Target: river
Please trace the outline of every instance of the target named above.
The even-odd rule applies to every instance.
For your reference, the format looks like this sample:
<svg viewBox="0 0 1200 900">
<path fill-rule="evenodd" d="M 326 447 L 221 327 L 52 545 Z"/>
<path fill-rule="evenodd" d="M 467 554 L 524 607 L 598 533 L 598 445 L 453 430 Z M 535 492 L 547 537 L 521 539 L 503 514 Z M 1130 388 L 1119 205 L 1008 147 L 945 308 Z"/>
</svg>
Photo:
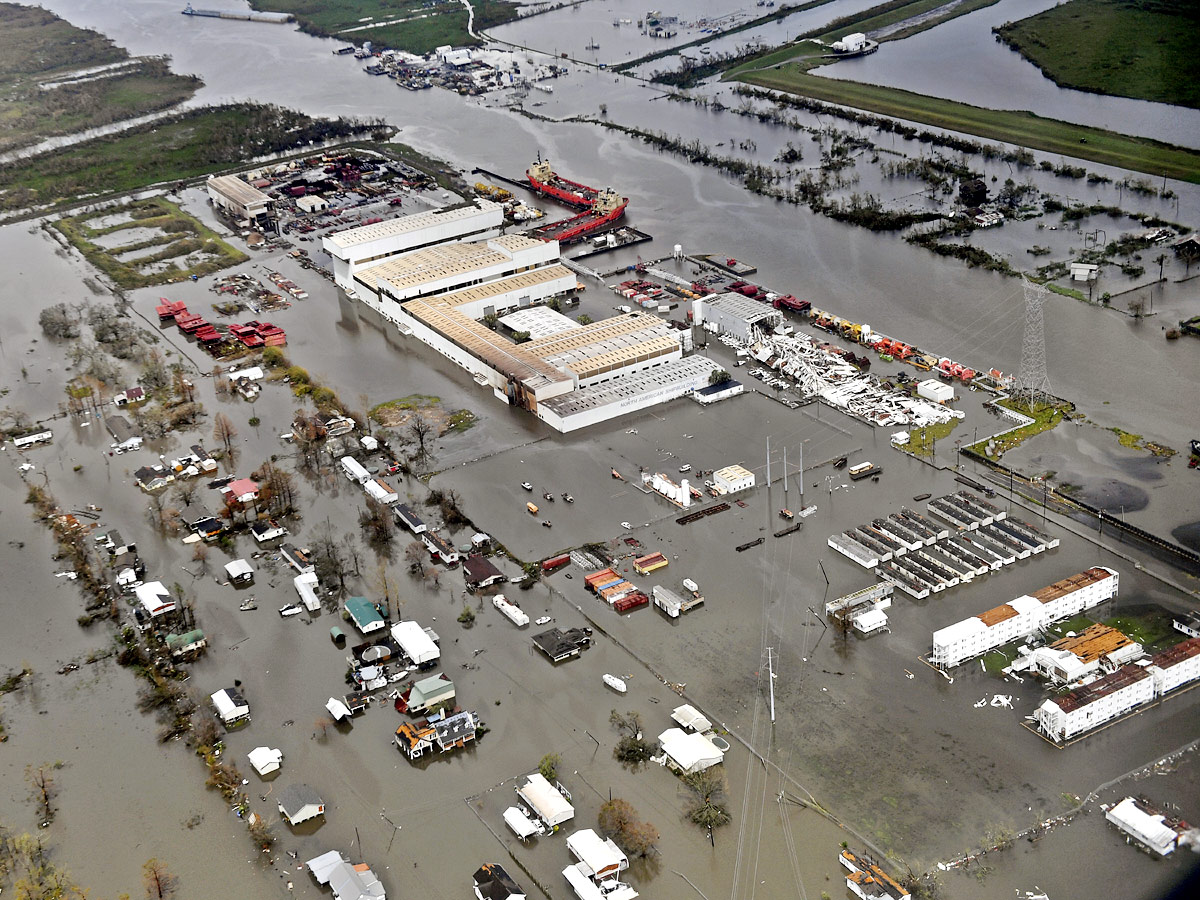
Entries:
<svg viewBox="0 0 1200 900">
<path fill-rule="evenodd" d="M 198 73 L 206 83 L 194 103 L 249 99 L 295 107 L 315 115 L 382 115 L 401 128 L 400 140 L 464 167 L 479 165 L 516 175 L 540 150 L 550 155 L 565 174 L 585 181 L 616 184 L 632 199 L 630 220 L 658 238 L 645 253 L 664 256 L 677 240 L 690 251 L 713 251 L 757 262 L 761 280 L 957 358 L 985 357 L 988 363 L 1012 372 L 1020 359 L 1023 314 L 1018 283 L 927 255 L 895 238 L 867 233 L 748 193 L 729 180 L 594 126 L 536 121 L 435 90 L 412 94 L 385 79 L 365 77 L 356 62 L 330 54 L 331 45 L 284 27 L 181 17 L 175 0 L 137 0 L 119 5 L 92 0 L 48 0 L 47 7 L 74 23 L 104 31 L 135 54 L 170 53 L 177 71 Z M 1046 318 L 1051 377 L 1057 393 L 1079 400 L 1090 416 L 1106 424 L 1121 424 L 1179 447 L 1192 426 L 1179 407 L 1200 380 L 1200 363 L 1187 341 L 1166 344 L 1152 321 L 1140 323 L 1063 298 L 1053 299 Z M 287 719 L 296 718 L 301 732 L 310 727 L 313 678 L 337 678 L 340 660 L 330 656 L 321 625 L 308 629 L 276 619 L 269 608 L 252 624 L 241 625 L 220 592 L 207 583 L 203 598 L 218 629 L 227 636 L 242 631 L 253 640 L 240 655 L 224 652 L 198 669 L 203 684 L 247 676 L 262 712 L 254 730 L 233 740 L 238 754 Z M 369 719 L 339 759 L 371 774 L 360 784 L 341 777 L 328 784 L 346 806 L 317 841 L 307 835 L 303 849 L 349 848 L 357 825 L 375 824 L 377 799 L 410 815 L 433 816 L 442 791 L 461 808 L 440 812 L 436 821 L 456 854 L 479 851 L 464 829 L 476 827 L 459 800 L 466 790 L 488 792 L 478 767 L 467 784 L 457 763 L 433 765 L 420 787 L 402 766 L 395 784 L 379 789 L 378 771 L 396 766 L 384 718 Z M 309 304 L 285 322 L 296 353 L 353 399 L 358 386 L 386 370 L 408 389 L 453 396 L 456 370 L 411 352 L 396 354 L 394 337 L 372 327 L 353 305 L 334 306 L 332 289 L 311 278 Z M 659 93 L 604 73 L 574 71 L 557 89 L 545 111 L 566 114 L 608 103 L 608 115 L 616 121 L 719 141 L 751 135 L 766 159 L 793 134 L 746 119 L 653 99 Z M 548 746 L 559 747 L 584 779 L 591 773 L 583 730 L 607 728 L 602 711 L 575 703 L 556 673 L 539 686 L 532 726 L 512 712 L 521 707 L 498 696 L 525 663 L 524 655 L 510 649 L 482 674 L 461 676 L 498 695 L 487 713 L 497 738 L 532 727 L 546 730 Z M 12 274 L 10 290 L 38 297 L 38 306 L 83 297 L 85 268 L 23 225 L 0 230 L 0 258 Z M 22 378 L 41 383 L 22 396 L 45 410 L 55 407 L 64 371 L 62 363 L 33 345 L 37 327 L 10 304 L 1 314 L 6 384 Z M 856 655 L 873 677 L 848 695 L 864 705 L 854 713 L 865 730 L 881 695 L 904 707 L 900 670 L 917 651 L 919 627 L 873 665 L 863 644 Z M 712 666 L 695 680 L 715 691 L 733 726 L 752 732 L 756 697 L 749 671 L 727 680 L 710 633 L 702 650 Z M 722 589 L 724 608 L 716 621 L 721 628 L 738 629 L 739 651 L 753 653 L 758 645 L 758 621 L 738 610 L 738 580 L 720 562 L 692 557 Z M 475 441 L 510 447 L 544 436 L 541 429 L 478 398 L 488 417 L 462 448 L 446 451 L 466 458 Z M 755 584 L 799 584 L 813 604 L 821 600 L 809 553 L 784 557 L 777 549 Z M 50 455 L 55 480 L 70 481 L 76 454 L 105 443 L 78 425 Z M 329 746 L 289 733 L 287 751 L 299 764 L 336 768 Z M 677 802 L 671 788 L 646 789 L 647 777 L 619 778 L 626 790 L 647 792 L 645 802 L 661 824 Z M 5 533 L 26 536 L 39 554 L 26 554 L 22 582 L 32 589 L 46 584 L 44 539 L 37 543 L 30 525 Z M 1157 303 L 1179 316 L 1200 313 L 1200 302 L 1192 283 L 1168 285 Z M 820 663 L 828 669 L 806 686 L 791 684 L 792 697 L 819 695 L 823 686 L 838 684 L 839 656 L 826 646 Z M 677 835 L 667 849 L 713 878 L 721 877 L 721 856 L 706 857 Z M 439 852 L 437 829 L 405 830 L 405 850 L 424 860 Z M 6 720 L 16 735 L 34 727 L 39 710 L 30 702 L 6 700 Z M 1048 582 L 1047 568 L 1026 572 L 996 587 L 997 601 Z M 304 688 L 268 681 L 255 655 L 281 649 L 290 652 L 276 678 L 303 679 Z M 165 580 L 189 560 L 166 542 L 148 541 Z M 481 744 L 479 753 L 496 754 L 501 778 L 530 766 L 497 741 Z M 1192 703 L 1177 701 L 1154 715 L 1173 735 L 1186 729 Z M 115 744 L 112 753 L 125 759 L 155 750 L 144 728 Z M 246 436 L 247 458 L 255 462 L 279 447 L 267 427 Z M 227 830 L 197 842 L 212 857 L 242 850 L 242 835 L 229 839 Z M 5 475 L 5 516 L 28 521 L 16 476 Z M 610 647 L 585 667 L 590 680 L 607 666 L 622 672 L 631 662 Z M 1060 778 L 1070 763 L 1038 746 L 1037 764 L 1047 782 Z M 969 739 L 969 755 L 933 765 L 956 772 L 985 752 L 988 741 L 980 734 Z M 1196 220 L 1200 190 L 1176 183 L 1182 220 Z M 112 673 L 101 685 L 117 697 L 95 701 L 108 710 L 128 703 L 129 690 L 118 686 L 122 673 Z M 775 624 L 795 648 L 805 633 L 799 608 Z M 202 803 L 199 771 L 183 770 L 182 806 Z M 91 459 L 83 477 L 121 480 L 124 467 Z M 140 495 L 126 490 L 115 512 L 136 525 L 142 508 Z M 368 861 L 383 857 L 388 833 L 364 828 Z M 623 637 L 653 653 L 655 633 L 622 623 Z M 806 739 L 815 752 L 822 749 L 800 720 L 791 720 L 783 732 L 785 742 Z M 1077 545 L 1061 557 L 1063 567 L 1095 562 L 1092 551 Z M 663 873 L 653 885 L 659 897 L 687 897 Z M 866 515 L 871 506 L 870 494 L 843 502 L 849 515 Z M 1165 592 L 1132 576 L 1131 595 L 1157 598 Z M 65 659 L 93 645 L 74 633 L 60 651 Z M 101 890 L 130 889 L 129 873 L 123 871 L 102 881 Z M 404 887 L 415 892 L 441 882 L 415 873 L 404 878 Z M 354 531 L 353 507 L 331 513 L 335 527 Z M 51 753 L 58 733 L 48 730 L 28 754 Z M 938 618 L 936 609 L 904 610 L 922 625 Z M 793 649 L 785 658 L 789 676 L 799 676 L 803 661 Z M 845 699 L 821 712 L 830 723 L 848 712 Z M 1046 861 L 1039 858 L 1021 867 L 1019 885 L 1033 886 L 1029 872 Z M 314 674 L 305 675 L 298 658 L 322 653 Z M 91 852 L 85 866 L 102 878 L 104 855 Z M 72 629 L 69 604 L 55 611 L 58 624 Z M 141 310 L 149 309 L 156 291 L 142 291 L 135 300 Z M 456 607 L 451 600 L 437 616 L 448 624 Z M 764 862 L 785 859 L 782 848 L 765 851 Z M 1130 758 L 1152 740 L 1142 734 L 1138 747 L 1121 749 Z M 807 872 L 821 865 L 809 849 L 803 861 Z M 737 766 L 733 797 L 743 781 L 744 755 Z M 199 879 L 204 860 L 190 863 L 187 875 Z M 184 286 L 188 299 L 204 297 L 203 287 Z M 1086 189 L 1105 199 L 1116 190 L 1099 186 Z M 497 799 L 487 799 L 482 814 L 495 815 Z M 1011 764 L 1019 764 L 1019 752 L 1014 746 L 1005 750 Z M 655 428 L 668 429 L 647 415 L 641 429 Z M 596 440 L 615 440 L 619 429 L 607 429 Z M 1088 788 L 1087 778 L 1072 778 L 1071 789 Z M 833 575 L 848 584 L 856 573 L 843 570 Z M 687 662 L 685 646 L 672 657 L 680 666 Z M 571 612 L 568 604 L 555 601 L 555 615 Z M 9 803 L 17 803 L 20 785 L 9 788 Z M 546 854 L 539 866 L 558 877 Z M 1087 758 L 1100 758 L 1108 747 L 1097 746 Z M 988 810 L 1006 810 L 1006 803 L 993 800 Z M 489 498 L 481 494 L 477 506 L 488 511 Z M 605 452 L 584 442 L 580 452 Z M 547 467 L 556 454 L 543 446 Z M 282 893 L 281 888 L 261 890 L 264 897 Z M 7 616 L 16 612 L 11 599 L 4 604 Z M 305 525 L 305 539 L 315 532 L 314 523 Z M 919 731 L 902 737 L 921 743 Z M 811 832 L 829 838 L 816 822 Z M 215 885 L 224 897 L 237 893 Z M 936 711 L 939 697 L 925 699 Z M 87 491 L 71 490 L 82 501 Z M 497 475 L 511 481 L 508 468 Z M 32 642 L 34 630 L 20 632 Z"/>
</svg>

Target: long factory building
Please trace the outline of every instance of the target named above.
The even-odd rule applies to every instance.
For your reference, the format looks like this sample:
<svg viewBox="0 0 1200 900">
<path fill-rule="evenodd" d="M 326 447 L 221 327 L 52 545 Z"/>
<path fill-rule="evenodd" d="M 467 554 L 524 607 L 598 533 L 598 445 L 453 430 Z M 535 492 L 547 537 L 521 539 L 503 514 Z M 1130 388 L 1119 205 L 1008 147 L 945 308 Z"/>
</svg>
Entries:
<svg viewBox="0 0 1200 900">
<path fill-rule="evenodd" d="M 433 219 L 427 212 L 330 235 L 323 240 L 335 260 L 335 280 L 352 296 L 395 324 L 403 334 L 417 338 L 471 373 L 477 383 L 491 387 L 498 399 L 529 410 L 558 431 L 572 431 L 679 397 L 705 386 L 718 365 L 702 357 L 683 357 L 691 349 L 689 333 L 674 329 L 654 316 L 638 313 L 625 314 L 583 325 L 541 304 L 575 289 L 577 276 L 560 262 L 559 245 L 516 234 L 465 241 L 462 236 L 477 227 L 489 227 L 491 211 L 481 202 L 458 207 L 453 219 Z M 528 333 L 529 339 L 519 343 L 503 331 Z M 493 318 L 506 329 L 497 331 L 484 322 Z M 337 276 L 337 260 L 343 261 L 342 276 Z"/>
</svg>

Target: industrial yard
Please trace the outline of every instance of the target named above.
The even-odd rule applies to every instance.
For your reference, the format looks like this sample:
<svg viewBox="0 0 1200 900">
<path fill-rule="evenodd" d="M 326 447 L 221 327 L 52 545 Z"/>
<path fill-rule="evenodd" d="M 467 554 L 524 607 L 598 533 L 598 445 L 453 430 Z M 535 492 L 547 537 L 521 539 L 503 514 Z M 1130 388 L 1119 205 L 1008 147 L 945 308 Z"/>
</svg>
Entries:
<svg viewBox="0 0 1200 900">
<path fill-rule="evenodd" d="M 6 537 L 0 557 L 26 599 L 3 608 L 0 653 L 0 821 L 16 854 L 0 885 L 21 893 L 17 878 L 56 880 L 73 896 L 146 895 L 328 898 L 447 896 L 567 898 L 864 896 L 1058 899 L 1120 882 L 1135 896 L 1163 896 L 1194 869 L 1200 621 L 1194 610 L 1196 552 L 1185 424 L 1146 428 L 1165 398 L 1135 395 L 1153 376 L 1092 386 L 1070 361 L 1102 356 L 1113 329 L 1139 326 L 1038 287 L 942 265 L 901 268 L 907 247 L 825 219 L 774 206 L 650 147 L 578 145 L 603 130 L 524 117 L 527 138 L 493 150 L 465 135 L 455 169 L 381 146 L 317 146 L 0 232 L 13 292 L 38 301 L 9 312 L 2 361 Z M 380 89 L 354 65 L 378 66 L 412 110 L 445 103 L 499 86 L 518 94 L 566 72 L 508 71 L 509 51 L 438 48 L 425 70 L 399 52 L 377 56 L 269 25 L 288 16 L 192 9 L 184 23 L 195 37 L 270 32 L 281 46 L 316 42 L 322 69 Z M 716 36 L 774 13 L 651 12 L 657 36 L 617 19 L 601 36 L 574 29 L 592 55 L 623 32 L 670 46 L 681 31 Z M 401 137 L 425 148 L 443 126 L 413 117 Z M 127 845 L 118 854 L 92 840 L 98 812 Z M 1155 332 L 1176 362 L 1161 384 L 1187 383 L 1190 364 Z M 699 107 L 661 103 L 663 121 L 697 117 Z M 876 42 L 855 32 L 841 42 L 851 55 Z M 20 833 L 52 850 L 37 862 Z M 1148 437 L 1110 426 L 1121 415 Z M 476 104 L 471 116 L 509 116 Z"/>
</svg>

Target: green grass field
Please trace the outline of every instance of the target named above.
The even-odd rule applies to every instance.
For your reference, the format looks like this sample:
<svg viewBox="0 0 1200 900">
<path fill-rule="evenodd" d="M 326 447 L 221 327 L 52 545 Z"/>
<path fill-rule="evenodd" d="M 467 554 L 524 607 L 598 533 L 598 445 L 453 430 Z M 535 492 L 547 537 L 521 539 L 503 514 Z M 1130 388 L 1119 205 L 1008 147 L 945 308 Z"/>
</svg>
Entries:
<svg viewBox="0 0 1200 900">
<path fill-rule="evenodd" d="M 1041 13 L 996 29 L 998 35 L 1059 85 L 1088 91 L 1200 108 L 1200 56 L 1196 52 L 1196 40 L 1200 32 L 1200 4 L 1178 0 L 1072 0 Z"/>
<path fill-rule="evenodd" d="M 0 210 L 17 210 L 36 205 L 53 205 L 69 202 L 84 194 L 113 194 L 149 185 L 187 179 L 240 164 L 256 155 L 292 149 L 316 141 L 349 136 L 358 129 L 349 121 L 314 120 L 302 114 L 273 107 L 243 104 L 191 110 L 170 118 L 39 155 L 36 159 L 20 159 L 0 168 Z"/>
<path fill-rule="evenodd" d="M 807 63 L 774 63 L 770 57 L 732 71 L 729 77 L 752 84 L 963 133 L 1154 175 L 1200 183 L 1200 152 L 1134 136 L 1044 118 L 1025 111 L 988 109 L 887 87 L 819 77 L 806 72 Z"/>
<path fill-rule="evenodd" d="M 437 0 L 428 6 L 420 0 L 339 0 L 335 4 L 325 0 L 251 0 L 251 6 L 257 10 L 293 13 L 303 29 L 313 34 L 329 36 L 359 44 L 369 40 L 376 48 L 393 48 L 422 55 L 442 45 L 462 46 L 476 43 L 467 32 L 468 15 L 459 0 Z M 474 0 L 476 31 L 516 19 L 516 4 L 502 0 Z"/>
<path fill-rule="evenodd" d="M 41 9 L 0 2 L 0 153 L 33 145 L 46 138 L 65 135 L 169 108 L 192 96 L 201 83 L 198 78 L 173 74 L 164 59 L 141 59 L 104 76 L 72 80 L 69 76 L 78 70 L 130 61 L 127 53 L 101 34 L 77 28 Z"/>
</svg>

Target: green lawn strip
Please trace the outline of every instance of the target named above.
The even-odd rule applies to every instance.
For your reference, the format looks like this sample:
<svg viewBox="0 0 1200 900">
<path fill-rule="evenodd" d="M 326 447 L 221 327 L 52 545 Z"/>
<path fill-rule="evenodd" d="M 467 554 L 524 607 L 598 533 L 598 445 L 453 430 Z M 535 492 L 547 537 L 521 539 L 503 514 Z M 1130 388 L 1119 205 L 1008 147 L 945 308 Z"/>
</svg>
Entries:
<svg viewBox="0 0 1200 900">
<path fill-rule="evenodd" d="M 947 0 L 895 0 L 830 23 L 825 32 L 820 35 L 821 40 L 831 42 L 856 32 L 869 34 L 873 31 L 931 12 L 947 5 Z M 879 40 L 896 40 L 918 33 L 950 19 L 987 6 L 993 5 L 999 0 L 964 0 L 959 5 L 919 23 L 914 24 L 894 34 L 887 35 Z"/>
<path fill-rule="evenodd" d="M 1117 629 L 1133 640 L 1141 644 L 1148 652 L 1157 652 L 1172 646 L 1186 637 L 1172 627 L 1170 613 L 1159 610 L 1155 610 L 1141 615 L 1123 614 L 1104 620 L 1103 624 Z"/>
<path fill-rule="evenodd" d="M 107 249 L 94 244 L 88 237 L 88 221 L 96 217 L 97 213 L 91 212 L 58 220 L 54 225 L 88 260 L 121 287 L 128 290 L 153 285 L 180 281 L 191 275 L 205 275 L 248 260 L 247 256 L 231 246 L 200 222 L 184 213 L 176 204 L 160 197 L 135 202 L 132 206 L 143 211 L 156 206 L 162 211 L 162 217 L 138 219 L 129 226 L 147 227 L 147 223 L 162 220 L 174 233 L 187 235 L 173 240 L 157 253 L 122 261 L 113 255 L 126 253 L 135 246 Z M 169 266 L 157 272 L 141 272 L 138 267 L 155 262 L 180 258 L 199 251 L 205 252 L 209 257 L 189 267 Z"/>
<path fill-rule="evenodd" d="M 251 0 L 251 6 L 256 10 L 293 13 L 305 32 L 321 36 L 328 36 L 360 44 L 369 40 L 375 48 L 393 48 L 423 55 L 443 45 L 460 46 L 478 44 L 467 32 L 468 15 L 459 0 L 441 0 L 430 5 L 418 0 L 341 0 L 333 4 L 327 0 Z M 517 19 L 517 4 L 503 0 L 473 0 L 476 32 Z"/>
<path fill-rule="evenodd" d="M 1195 183 L 1200 182 L 1200 152 L 1147 139 L 1041 117 L 1025 111 L 993 110 L 889 87 L 818 77 L 801 70 L 800 66 L 754 71 L 741 70 L 736 79 L 757 85 L 950 130 L 1155 175 L 1172 177 Z"/>
<path fill-rule="evenodd" d="M 947 423 L 936 424 L 914 429 L 909 432 L 910 436 L 909 442 L 899 448 L 918 456 L 932 456 L 936 446 L 936 442 L 947 438 L 954 429 L 961 423 L 961 419 L 956 418 Z"/>
<path fill-rule="evenodd" d="M 1196 4 L 1150 0 L 1072 0 L 1027 18 L 993 29 L 1007 43 L 1058 85 L 1081 90 L 1200 108 L 1200 59 L 1195 50 L 1196 36 L 1200 31 L 1200 8 Z"/>
</svg>

